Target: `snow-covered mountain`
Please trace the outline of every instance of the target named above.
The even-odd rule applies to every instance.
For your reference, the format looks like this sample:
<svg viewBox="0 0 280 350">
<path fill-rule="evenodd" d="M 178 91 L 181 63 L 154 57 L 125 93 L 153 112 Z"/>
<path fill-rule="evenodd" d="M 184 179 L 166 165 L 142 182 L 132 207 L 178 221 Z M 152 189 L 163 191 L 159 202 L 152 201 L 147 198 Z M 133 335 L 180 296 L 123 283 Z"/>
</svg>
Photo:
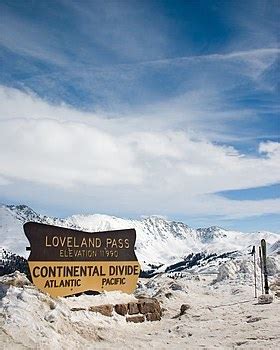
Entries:
<svg viewBox="0 0 280 350">
<path fill-rule="evenodd" d="M 270 246 L 269 249 L 268 254 L 271 255 L 276 255 L 280 256 L 280 239 L 278 239 L 275 243 Z"/>
<path fill-rule="evenodd" d="M 147 269 L 148 265 L 168 265 L 176 263 L 183 260 L 191 254 L 195 254 L 200 253 L 221 255 L 225 253 L 238 251 L 246 253 L 252 245 L 259 245 L 260 239 L 265 238 L 271 247 L 271 251 L 274 255 L 279 248 L 279 234 L 268 232 L 245 233 L 233 231 L 229 231 L 218 227 L 214 227 L 194 229 L 181 222 L 169 221 L 159 217 L 153 216 L 145 218 L 141 220 L 132 220 L 119 218 L 112 216 L 95 214 L 93 215 L 76 215 L 63 219 L 47 217 L 36 213 L 26 205 L 12 206 L 1 205 L 0 208 L 0 246 L 18 254 L 27 257 L 28 253 L 24 250 L 29 244 L 23 232 L 23 224 L 28 221 L 33 221 L 92 232 L 120 229 L 135 228 L 137 233 L 136 248 L 136 254 L 143 268 Z"/>
</svg>

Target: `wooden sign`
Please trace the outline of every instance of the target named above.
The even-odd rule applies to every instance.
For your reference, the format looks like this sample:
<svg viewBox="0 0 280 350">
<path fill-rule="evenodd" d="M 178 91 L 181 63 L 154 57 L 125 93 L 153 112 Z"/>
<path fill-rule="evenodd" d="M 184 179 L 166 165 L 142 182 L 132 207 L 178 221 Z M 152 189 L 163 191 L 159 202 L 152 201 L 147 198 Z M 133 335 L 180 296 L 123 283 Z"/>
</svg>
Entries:
<svg viewBox="0 0 280 350">
<path fill-rule="evenodd" d="M 137 280 L 140 272 L 140 266 L 137 260 L 134 250 L 136 235 L 135 229 L 118 230 L 92 233 L 38 223 L 29 222 L 24 225 L 24 232 L 30 243 L 31 248 L 26 248 L 31 251 L 28 261 L 29 267 L 33 282 L 39 289 L 53 296 L 66 296 L 87 291 L 108 291 L 119 290 L 128 293 L 132 293 L 136 287 Z"/>
</svg>

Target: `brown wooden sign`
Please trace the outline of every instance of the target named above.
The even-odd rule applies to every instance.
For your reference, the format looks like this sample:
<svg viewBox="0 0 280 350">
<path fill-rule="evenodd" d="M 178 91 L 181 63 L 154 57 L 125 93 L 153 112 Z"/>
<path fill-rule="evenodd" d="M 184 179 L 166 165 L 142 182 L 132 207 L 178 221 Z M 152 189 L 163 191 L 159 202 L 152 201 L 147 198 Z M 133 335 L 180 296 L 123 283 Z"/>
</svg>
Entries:
<svg viewBox="0 0 280 350">
<path fill-rule="evenodd" d="M 33 282 L 37 287 L 53 296 L 66 296 L 91 290 L 96 291 L 106 291 L 119 290 L 128 293 L 132 293 L 136 287 L 137 280 L 140 272 L 140 266 L 137 260 L 134 250 L 136 235 L 135 229 L 118 230 L 92 233 L 38 223 L 29 222 L 24 225 L 24 232 L 30 243 L 31 251 L 28 262 Z"/>
</svg>

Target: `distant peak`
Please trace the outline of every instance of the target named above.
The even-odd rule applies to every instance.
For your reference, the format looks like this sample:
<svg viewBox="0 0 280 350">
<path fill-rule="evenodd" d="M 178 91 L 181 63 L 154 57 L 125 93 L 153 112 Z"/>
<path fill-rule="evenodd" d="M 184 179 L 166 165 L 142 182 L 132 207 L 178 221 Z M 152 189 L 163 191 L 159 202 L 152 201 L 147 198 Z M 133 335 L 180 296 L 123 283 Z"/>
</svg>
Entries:
<svg viewBox="0 0 280 350">
<path fill-rule="evenodd" d="M 20 210 L 32 210 L 30 207 L 24 204 L 20 204 L 22 205 L 4 205 L 10 209 L 15 210 L 15 209 Z"/>
<path fill-rule="evenodd" d="M 161 215 L 154 214 L 152 215 L 143 215 L 142 214 L 141 219 L 145 220 L 146 219 L 153 219 L 157 220 L 155 219 L 163 220 L 167 221 L 167 218 L 165 216 Z"/>
<path fill-rule="evenodd" d="M 209 226 L 211 227 L 199 228 L 196 230 L 201 231 L 206 231 L 210 232 L 215 231 L 222 231 L 220 230 L 224 231 L 228 231 L 227 230 L 221 227 L 217 226 Z"/>
<path fill-rule="evenodd" d="M 69 217 L 70 218 L 89 218 L 104 219 L 108 219 L 106 220 L 113 219 L 119 219 L 118 217 L 105 214 L 99 214 L 95 213 L 93 214 L 75 214 Z"/>
</svg>

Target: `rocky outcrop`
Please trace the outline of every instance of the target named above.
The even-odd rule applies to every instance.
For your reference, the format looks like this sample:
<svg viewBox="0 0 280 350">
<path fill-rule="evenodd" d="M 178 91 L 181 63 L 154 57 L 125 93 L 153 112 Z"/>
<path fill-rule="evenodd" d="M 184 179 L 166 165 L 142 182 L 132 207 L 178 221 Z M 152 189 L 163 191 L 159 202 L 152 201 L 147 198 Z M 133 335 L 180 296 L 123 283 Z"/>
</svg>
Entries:
<svg viewBox="0 0 280 350">
<path fill-rule="evenodd" d="M 131 315 L 138 314 L 139 312 L 138 303 L 136 302 L 129 302 L 128 305 L 128 314 Z"/>
<path fill-rule="evenodd" d="M 180 315 L 184 315 L 186 312 L 186 311 L 190 309 L 192 307 L 188 304 L 182 304 L 180 310 Z"/>
<path fill-rule="evenodd" d="M 145 317 L 142 315 L 132 315 L 134 316 L 130 316 L 126 317 L 126 321 L 129 322 L 137 323 L 141 323 L 145 321 Z"/>
<path fill-rule="evenodd" d="M 188 304 L 182 304 L 180 308 L 180 312 L 178 314 L 173 317 L 173 319 L 176 318 L 178 318 L 183 315 L 187 313 L 185 312 L 191 308 L 192 307 Z"/>
<path fill-rule="evenodd" d="M 113 305 L 109 304 L 105 304 L 105 305 L 92 306 L 87 310 L 94 312 L 96 312 L 108 317 L 112 316 L 113 310 Z"/>
<path fill-rule="evenodd" d="M 74 307 L 69 310 L 73 311 L 86 311 L 87 309 L 83 307 Z"/>
<path fill-rule="evenodd" d="M 125 316 L 127 314 L 128 310 L 128 304 L 116 304 L 114 307 L 116 313 L 120 315 Z"/>
<path fill-rule="evenodd" d="M 144 299 L 139 299 L 138 304 L 139 309 L 140 313 L 144 314 L 153 313 L 157 313 L 161 314 L 161 308 L 159 303 L 157 299 L 153 298 L 142 298 Z"/>
<path fill-rule="evenodd" d="M 159 301 L 155 298 L 147 298 L 143 297 L 134 302 L 130 302 L 126 304 L 125 303 L 119 304 L 114 305 L 108 304 L 93 306 L 89 307 L 87 311 L 96 312 L 108 317 L 113 316 L 113 310 L 119 315 L 126 316 L 126 321 L 131 322 L 138 323 L 146 321 L 157 321 L 161 320 L 162 310 Z M 84 308 L 72 308 L 71 311 L 80 311 L 85 310 Z"/>
<path fill-rule="evenodd" d="M 258 299 L 258 304 L 269 304 L 273 302 L 273 296 L 269 294 L 263 294 L 259 296 Z"/>
<path fill-rule="evenodd" d="M 160 313 L 156 311 L 156 312 L 151 313 L 147 313 L 146 316 L 146 320 L 149 321 L 160 321 L 161 319 L 161 315 Z"/>
</svg>

